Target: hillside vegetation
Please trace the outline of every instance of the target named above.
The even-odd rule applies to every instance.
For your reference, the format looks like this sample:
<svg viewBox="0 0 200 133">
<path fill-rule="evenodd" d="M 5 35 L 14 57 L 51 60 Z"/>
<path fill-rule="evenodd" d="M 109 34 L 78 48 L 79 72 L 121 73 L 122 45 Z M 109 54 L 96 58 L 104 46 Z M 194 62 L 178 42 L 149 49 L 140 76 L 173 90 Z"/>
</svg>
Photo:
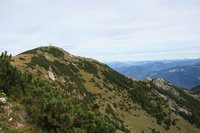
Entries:
<svg viewBox="0 0 200 133">
<path fill-rule="evenodd" d="M 116 127 L 115 123 L 111 121 L 99 113 L 98 108 L 99 110 L 99 105 L 94 103 L 91 101 L 84 105 L 78 99 L 70 98 L 66 92 L 63 90 L 68 88 L 60 88 L 59 84 L 53 83 L 49 83 L 43 80 L 36 78 L 34 78 L 31 74 L 27 73 L 22 73 L 19 71 L 9 63 L 12 56 L 7 56 L 6 53 L 2 53 L 0 60 L 1 64 L 0 71 L 0 80 L 1 82 L 0 87 L 2 90 L 12 102 L 17 102 L 23 105 L 28 115 L 26 119 L 28 124 L 32 124 L 39 128 L 39 131 L 43 132 L 103 132 L 107 133 L 116 131 Z M 7 132 L 13 132 L 17 131 L 12 125 L 12 121 L 6 123 L 6 120 L 1 120 L 0 125 L 3 128 L 0 130 Z"/>
<path fill-rule="evenodd" d="M 0 87 L 1 93 L 0 98 L 7 100 L 1 104 L 0 120 L 2 119 L 0 123 L 1 130 L 7 132 L 64 132 L 81 133 L 86 132 L 93 133 L 97 132 L 101 133 L 124 132 L 151 132 L 156 133 L 171 132 L 178 133 L 199 132 L 200 118 L 200 102 L 189 93 L 178 88 L 163 80 L 154 80 L 150 79 L 142 81 L 134 81 L 124 76 L 113 70 L 106 65 L 92 59 L 74 56 L 57 47 L 50 46 L 37 48 L 20 54 L 14 57 L 8 56 L 7 53 L 2 53 L 0 60 Z"/>
</svg>

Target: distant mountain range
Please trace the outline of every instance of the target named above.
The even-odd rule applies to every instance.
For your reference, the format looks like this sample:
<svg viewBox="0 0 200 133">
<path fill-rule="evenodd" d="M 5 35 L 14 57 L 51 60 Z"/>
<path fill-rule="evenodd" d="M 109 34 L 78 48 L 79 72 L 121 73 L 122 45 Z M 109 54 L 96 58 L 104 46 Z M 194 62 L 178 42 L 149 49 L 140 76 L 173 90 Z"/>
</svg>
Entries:
<svg viewBox="0 0 200 133">
<path fill-rule="evenodd" d="M 142 80 L 148 77 L 153 78 L 162 78 L 174 84 L 179 87 L 183 88 L 190 89 L 198 85 L 200 85 L 200 59 L 187 59 L 183 60 L 178 60 L 158 61 L 151 61 L 143 62 L 145 61 L 139 62 L 116 62 L 108 63 L 108 65 L 117 71 L 126 76 L 141 80 Z"/>
</svg>

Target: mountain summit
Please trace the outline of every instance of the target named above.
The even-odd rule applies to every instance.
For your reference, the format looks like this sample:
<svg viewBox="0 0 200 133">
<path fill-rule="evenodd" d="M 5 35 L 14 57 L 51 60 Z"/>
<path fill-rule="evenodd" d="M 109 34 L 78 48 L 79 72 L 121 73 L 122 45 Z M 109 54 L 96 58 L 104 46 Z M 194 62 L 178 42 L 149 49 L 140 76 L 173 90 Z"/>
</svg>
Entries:
<svg viewBox="0 0 200 133">
<path fill-rule="evenodd" d="M 7 104 L 14 105 L 18 105 L 17 110 L 10 107 L 10 109 L 16 116 L 16 118 L 9 115 L 4 119 L 4 130 L 12 131 L 35 132 L 104 132 L 102 133 L 121 132 L 173 132 L 179 133 L 188 132 L 200 132 L 200 102 L 193 95 L 186 91 L 180 89 L 161 79 L 147 79 L 143 81 L 135 81 L 120 74 L 104 64 L 92 59 L 72 55 L 60 48 L 52 46 L 38 48 L 24 52 L 10 59 L 5 53 L 1 56 L 0 61 L 4 63 L 0 69 L 0 77 L 2 92 L 5 96 L 0 97 L 9 99 Z M 7 61 L 11 62 L 10 66 Z M 4 109 L 9 105 L 5 105 Z"/>
</svg>

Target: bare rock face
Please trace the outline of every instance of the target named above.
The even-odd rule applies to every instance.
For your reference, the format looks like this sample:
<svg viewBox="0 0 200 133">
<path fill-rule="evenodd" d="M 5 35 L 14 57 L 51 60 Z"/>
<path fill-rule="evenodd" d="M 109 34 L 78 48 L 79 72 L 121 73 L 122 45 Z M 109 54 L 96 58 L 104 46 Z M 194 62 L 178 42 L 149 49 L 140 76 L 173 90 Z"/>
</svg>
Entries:
<svg viewBox="0 0 200 133">
<path fill-rule="evenodd" d="M 49 79 L 53 81 L 55 81 L 56 80 L 51 68 L 50 66 L 48 73 Z"/>
<path fill-rule="evenodd" d="M 160 97 L 169 102 L 168 103 L 168 104 L 171 110 L 177 112 L 182 112 L 188 115 L 189 115 L 193 114 L 186 109 L 187 108 L 181 107 L 172 99 L 166 96 L 165 95 L 160 93 L 156 91 L 154 91 L 154 95 L 155 94 Z"/>
<path fill-rule="evenodd" d="M 52 79 L 50 80 L 55 81 L 55 79 L 54 74 L 50 71 L 48 71 L 49 79 Z"/>
<path fill-rule="evenodd" d="M 144 78 L 144 81 L 153 81 L 153 79 L 149 77 L 148 76 L 145 80 Z"/>
<path fill-rule="evenodd" d="M 0 97 L 0 106 L 2 104 L 6 104 L 6 100 L 7 102 L 6 97 Z"/>
<path fill-rule="evenodd" d="M 153 82 L 153 84 L 160 88 L 162 88 L 164 90 L 168 91 L 172 94 L 176 96 L 179 96 L 179 94 L 174 88 L 173 86 L 172 88 L 172 85 L 164 80 L 165 79 L 157 78 L 159 79 L 154 79 Z"/>
<path fill-rule="evenodd" d="M 160 92 L 154 91 L 155 94 L 160 97 L 163 98 L 163 99 L 168 101 L 168 104 L 171 110 L 174 111 L 182 112 L 188 115 L 191 115 L 191 112 L 190 112 L 185 108 L 178 105 L 174 100 L 163 94 L 158 93 Z M 176 97 L 180 96 L 180 95 L 172 85 L 163 79 L 159 78 L 157 79 L 153 79 L 153 84 L 158 87 L 166 91 L 168 91 L 175 96 L 178 96 Z"/>
<path fill-rule="evenodd" d="M 174 111 L 182 112 L 188 115 L 189 115 L 193 114 L 186 109 L 187 108 L 181 107 L 179 106 L 174 100 L 170 99 L 168 100 L 170 109 Z"/>
</svg>

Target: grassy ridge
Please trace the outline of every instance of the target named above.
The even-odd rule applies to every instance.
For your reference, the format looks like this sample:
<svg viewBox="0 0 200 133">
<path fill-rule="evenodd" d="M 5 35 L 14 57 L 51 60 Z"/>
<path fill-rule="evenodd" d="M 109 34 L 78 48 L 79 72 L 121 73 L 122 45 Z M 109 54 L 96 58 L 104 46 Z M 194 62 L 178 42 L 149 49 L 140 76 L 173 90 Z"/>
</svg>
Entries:
<svg viewBox="0 0 200 133">
<path fill-rule="evenodd" d="M 40 79 L 34 78 L 30 74 L 22 73 L 19 71 L 9 63 L 11 58 L 4 53 L 0 56 L 0 65 L 1 63 L 0 72 L 0 88 L 10 99 L 12 102 L 12 99 L 18 99 L 18 102 L 22 102 L 25 107 L 28 114 L 28 121 L 30 124 L 34 124 L 38 126 L 42 131 L 47 132 L 79 132 L 83 133 L 90 132 L 101 132 L 106 133 L 115 132 L 117 126 L 113 122 L 106 118 L 98 112 L 98 108 L 91 100 L 90 104 L 85 105 L 81 104 L 81 102 L 76 99 L 70 99 L 67 93 L 57 84 L 51 84 L 47 82 Z M 12 128 L 5 124 L 0 126 L 3 127 L 3 131 L 10 132 Z"/>
</svg>

